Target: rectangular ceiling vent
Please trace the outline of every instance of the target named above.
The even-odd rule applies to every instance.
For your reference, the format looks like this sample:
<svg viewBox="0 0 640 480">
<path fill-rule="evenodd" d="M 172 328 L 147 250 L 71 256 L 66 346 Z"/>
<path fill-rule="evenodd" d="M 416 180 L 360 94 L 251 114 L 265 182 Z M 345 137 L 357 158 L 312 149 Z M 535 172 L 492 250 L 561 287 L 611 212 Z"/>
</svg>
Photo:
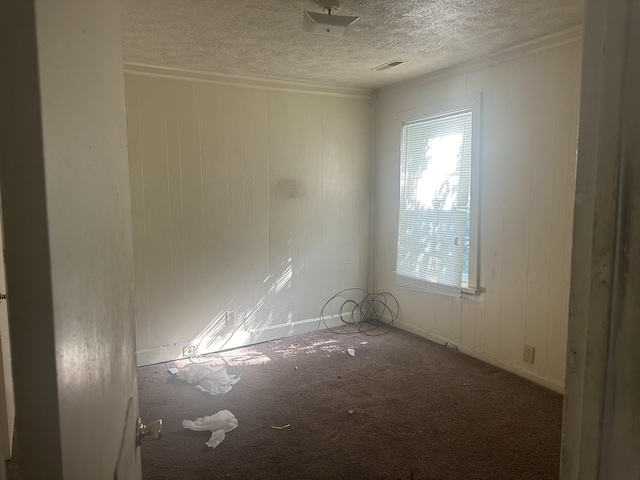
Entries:
<svg viewBox="0 0 640 480">
<path fill-rule="evenodd" d="M 375 67 L 370 70 L 380 71 L 383 71 L 401 64 L 405 62 L 397 60 L 392 60 L 394 61 L 391 61 Z"/>
</svg>

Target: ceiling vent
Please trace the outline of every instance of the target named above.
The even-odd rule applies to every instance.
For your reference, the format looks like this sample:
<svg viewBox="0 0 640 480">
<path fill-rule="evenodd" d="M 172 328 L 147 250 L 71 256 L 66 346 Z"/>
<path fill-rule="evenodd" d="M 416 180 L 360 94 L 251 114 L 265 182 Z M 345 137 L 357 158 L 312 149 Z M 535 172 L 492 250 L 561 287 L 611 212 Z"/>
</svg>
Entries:
<svg viewBox="0 0 640 480">
<path fill-rule="evenodd" d="M 383 71 L 399 65 L 405 62 L 397 60 L 392 60 L 394 61 L 391 61 L 375 67 L 370 70 L 380 71 Z"/>
</svg>

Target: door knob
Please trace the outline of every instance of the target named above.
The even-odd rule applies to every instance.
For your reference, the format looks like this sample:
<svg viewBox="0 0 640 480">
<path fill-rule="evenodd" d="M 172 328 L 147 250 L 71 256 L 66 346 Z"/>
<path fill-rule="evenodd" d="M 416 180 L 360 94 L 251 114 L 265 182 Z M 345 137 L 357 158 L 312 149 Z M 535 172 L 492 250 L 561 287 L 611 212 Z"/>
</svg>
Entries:
<svg viewBox="0 0 640 480">
<path fill-rule="evenodd" d="M 139 447 L 144 437 L 150 437 L 156 439 L 160 439 L 162 432 L 162 420 L 160 419 L 154 421 L 146 425 L 143 424 L 141 418 L 138 418 L 137 424 L 136 443 Z"/>
<path fill-rule="evenodd" d="M 0 293 L 0 303 L 7 298 L 6 294 L 2 293 Z"/>
</svg>

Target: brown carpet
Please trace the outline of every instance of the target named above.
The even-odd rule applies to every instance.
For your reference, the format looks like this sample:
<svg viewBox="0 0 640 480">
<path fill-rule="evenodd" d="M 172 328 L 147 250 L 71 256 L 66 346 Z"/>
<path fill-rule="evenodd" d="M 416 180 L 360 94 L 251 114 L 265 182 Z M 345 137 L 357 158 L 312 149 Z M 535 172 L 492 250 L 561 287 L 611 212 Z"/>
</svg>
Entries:
<svg viewBox="0 0 640 480">
<path fill-rule="evenodd" d="M 139 368 L 140 408 L 143 420 L 164 419 L 163 438 L 159 441 L 145 439 L 142 449 L 143 476 L 144 480 L 177 479 L 377 479 L 381 480 L 474 479 L 558 479 L 562 396 L 465 355 L 394 328 L 388 334 L 376 337 L 361 335 L 339 335 L 322 331 L 226 352 L 219 357 L 199 357 L 193 361 L 219 364 L 224 358 L 229 375 L 241 375 L 241 379 L 225 396 L 212 396 L 170 376 L 167 370 L 174 362 Z M 215 450 L 204 446 L 211 433 L 183 429 L 182 420 L 213 414 L 225 408 L 232 412 L 240 423 Z M 355 348 L 355 358 L 346 354 L 347 347 Z M 281 431 L 267 427 L 289 425 Z"/>
</svg>

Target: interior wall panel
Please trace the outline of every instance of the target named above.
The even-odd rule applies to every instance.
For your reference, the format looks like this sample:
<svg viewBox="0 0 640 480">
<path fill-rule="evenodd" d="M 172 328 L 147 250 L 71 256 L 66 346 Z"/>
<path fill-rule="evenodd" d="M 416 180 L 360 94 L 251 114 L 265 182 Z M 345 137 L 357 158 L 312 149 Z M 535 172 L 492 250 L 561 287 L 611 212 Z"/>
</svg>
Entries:
<svg viewBox="0 0 640 480">
<path fill-rule="evenodd" d="M 177 82 L 177 95 L 178 107 L 177 112 L 180 168 L 182 188 L 182 227 L 184 242 L 184 277 L 186 314 L 184 318 L 205 318 L 207 295 L 206 284 L 206 262 L 203 193 L 201 135 L 201 119 L 199 113 L 201 99 L 200 90 L 196 83 Z M 181 323 L 182 328 L 186 329 L 185 334 L 190 338 L 195 338 L 202 332 L 199 324 L 187 321 Z M 160 336 L 152 334 L 151 347 L 168 343 L 167 339 L 176 337 L 170 336 Z M 161 297 L 150 290 L 149 296 L 161 305 L 168 305 L 167 297 Z M 150 332 L 156 331 L 160 321 L 157 317 L 149 316 Z M 154 204 L 157 199 L 145 190 L 145 208 Z M 147 251 L 159 240 L 147 234 L 145 241 Z M 155 142 L 161 145 L 165 137 L 156 137 Z M 161 168 L 151 163 L 156 159 L 152 159 L 148 168 Z M 145 213 L 145 224 L 151 221 Z M 147 82 L 155 83 L 155 79 L 147 78 Z M 159 96 L 158 100 L 164 102 L 164 98 Z"/>
<path fill-rule="evenodd" d="M 534 81 L 534 110 L 532 132 L 532 166 L 530 176 L 530 185 L 531 199 L 529 229 L 527 298 L 540 298 L 538 302 L 528 302 L 525 321 L 525 343 L 529 345 L 537 345 L 536 352 L 539 360 L 534 363 L 533 370 L 544 375 L 549 359 L 547 340 L 548 324 L 546 329 L 537 328 L 536 318 L 549 318 L 549 324 L 555 320 L 549 314 L 549 296 L 551 261 L 539 262 L 540 258 L 551 258 L 551 252 L 553 208 L 553 195 L 556 133 L 564 134 L 560 126 L 546 120 L 556 115 L 559 57 L 554 51 L 540 53 L 536 58 Z"/>
<path fill-rule="evenodd" d="M 334 95 L 201 82 L 186 78 L 168 78 L 126 73 L 126 86 L 135 258 L 135 296 L 140 364 L 180 357 L 183 346 L 195 344 L 202 353 L 320 328 L 318 317 L 325 301 L 343 287 L 367 288 L 370 236 L 371 154 L 371 99 L 366 96 Z"/>
<path fill-rule="evenodd" d="M 440 342 L 451 342 L 466 352 L 511 370 L 560 391 L 564 383 L 568 294 L 577 129 L 581 41 L 575 40 L 465 71 L 462 65 L 456 74 L 429 82 L 429 78 L 382 90 L 377 96 L 374 238 L 374 290 L 392 292 L 401 301 L 401 313 L 398 326 Z M 473 94 L 482 94 L 480 225 L 480 294 L 453 298 L 398 288 L 394 281 L 398 219 L 400 155 L 400 125 L 397 119 L 400 112 Z M 534 364 L 524 363 L 523 356 L 525 343 L 536 348 Z"/>
<path fill-rule="evenodd" d="M 170 308 L 172 325 L 178 324 L 180 319 L 186 315 L 187 309 L 185 274 L 185 240 L 183 232 L 184 225 L 182 193 L 183 189 L 180 156 L 180 145 L 178 107 L 178 85 L 174 82 L 166 82 L 164 86 L 164 108 L 163 116 L 166 126 L 166 154 L 170 210 L 170 250 L 165 254 L 170 257 L 171 267 L 171 277 L 172 287 L 170 295 L 172 300 L 167 304 L 163 303 L 166 308 Z M 139 248 L 144 248 L 146 240 Z M 134 246 L 138 242 L 134 239 Z M 143 348 L 149 348 L 150 344 Z"/>
<path fill-rule="evenodd" d="M 140 132 L 140 141 L 142 180 L 142 187 L 144 194 L 155 200 L 151 203 L 145 202 L 144 206 L 145 228 L 145 236 L 156 240 L 152 242 L 146 242 L 148 305 L 148 317 L 158 319 L 156 328 L 149 329 L 149 340 L 152 344 L 165 337 L 171 336 L 174 325 L 172 321 L 172 308 L 166 308 L 161 299 L 172 297 L 173 280 L 172 276 L 171 237 L 171 213 L 166 142 L 162 145 L 155 140 L 166 137 L 165 105 L 154 100 L 165 95 L 163 85 L 149 82 L 149 78 L 141 78 L 139 82 Z"/>
</svg>

